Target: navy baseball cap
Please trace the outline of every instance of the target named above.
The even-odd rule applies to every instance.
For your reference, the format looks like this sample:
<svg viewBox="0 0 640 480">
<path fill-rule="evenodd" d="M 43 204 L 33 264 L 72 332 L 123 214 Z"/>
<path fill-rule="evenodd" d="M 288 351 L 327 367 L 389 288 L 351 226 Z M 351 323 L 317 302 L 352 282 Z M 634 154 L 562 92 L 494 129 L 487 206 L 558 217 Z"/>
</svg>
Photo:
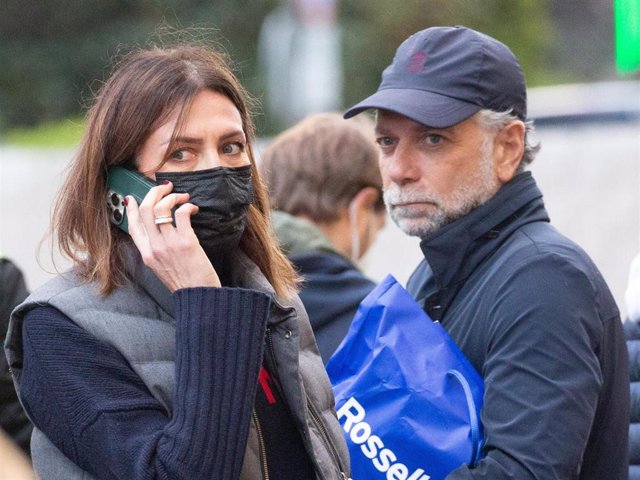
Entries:
<svg viewBox="0 0 640 480">
<path fill-rule="evenodd" d="M 381 84 L 375 93 L 346 111 L 344 117 L 349 118 L 369 109 L 384 109 L 398 113 L 424 125 L 436 128 L 447 128 L 467 119 L 481 109 L 488 109 L 501 112 L 509 110 L 521 120 L 526 120 L 526 89 L 524 77 L 520 64 L 509 48 L 500 42 L 484 34 L 465 27 L 433 27 L 418 32 L 404 41 L 397 50 L 392 63 L 383 71 Z"/>
</svg>

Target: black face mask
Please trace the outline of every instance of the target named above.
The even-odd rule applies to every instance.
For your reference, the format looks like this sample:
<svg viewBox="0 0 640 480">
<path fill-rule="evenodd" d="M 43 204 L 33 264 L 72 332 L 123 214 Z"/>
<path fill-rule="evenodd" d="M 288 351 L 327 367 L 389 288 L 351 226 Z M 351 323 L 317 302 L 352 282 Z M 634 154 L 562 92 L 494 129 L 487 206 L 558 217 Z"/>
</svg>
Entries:
<svg viewBox="0 0 640 480">
<path fill-rule="evenodd" d="M 191 224 L 200 243 L 210 259 L 220 259 L 237 247 L 246 226 L 248 207 L 254 199 L 251 178 L 251 165 L 236 168 L 220 167 L 205 170 L 184 172 L 156 172 L 156 180 L 159 184 L 166 180 L 172 182 L 174 193 L 189 193 L 190 197 L 189 202 L 199 207 L 198 213 L 191 217 Z M 214 262 L 214 267 L 219 268 Z"/>
</svg>

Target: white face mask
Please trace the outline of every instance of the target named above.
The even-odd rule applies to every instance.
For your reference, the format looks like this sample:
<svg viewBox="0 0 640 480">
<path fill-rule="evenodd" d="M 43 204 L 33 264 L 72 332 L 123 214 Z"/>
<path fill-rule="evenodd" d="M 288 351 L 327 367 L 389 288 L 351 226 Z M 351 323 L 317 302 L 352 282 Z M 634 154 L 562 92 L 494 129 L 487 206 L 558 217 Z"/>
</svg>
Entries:
<svg viewBox="0 0 640 480">
<path fill-rule="evenodd" d="M 351 240 L 351 248 L 350 259 L 354 264 L 358 264 L 359 260 L 365 253 L 359 232 L 358 212 L 353 203 L 349 207 L 349 216 Z M 369 208 L 366 213 L 367 217 L 367 222 L 365 242 L 366 248 L 369 248 L 373 242 L 377 232 L 377 222 L 375 210 Z"/>
<path fill-rule="evenodd" d="M 360 238 L 358 224 L 358 218 L 357 210 L 353 201 L 349 206 L 349 216 L 351 239 L 351 253 L 350 258 L 353 264 L 357 264 L 360 258 Z"/>
</svg>

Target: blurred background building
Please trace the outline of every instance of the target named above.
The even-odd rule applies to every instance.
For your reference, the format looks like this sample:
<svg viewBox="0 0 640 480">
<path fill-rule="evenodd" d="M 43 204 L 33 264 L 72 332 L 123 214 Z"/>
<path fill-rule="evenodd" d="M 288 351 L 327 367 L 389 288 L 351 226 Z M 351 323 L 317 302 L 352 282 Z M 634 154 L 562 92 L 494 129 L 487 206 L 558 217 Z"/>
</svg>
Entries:
<svg viewBox="0 0 640 480">
<path fill-rule="evenodd" d="M 0 5 L 0 171 L 0 249 L 24 270 L 30 289 L 36 287 L 51 276 L 50 244 L 43 242 L 38 264 L 35 253 L 47 229 L 51 203 L 83 128 L 84 107 L 90 95 L 108 75 L 112 60 L 136 45 L 194 39 L 219 45 L 233 57 L 240 79 L 257 100 L 256 119 L 261 143 L 311 112 L 343 109 L 374 91 L 399 42 L 414 32 L 432 25 L 465 25 L 485 32 L 509 45 L 522 62 L 530 91 L 530 114 L 537 122 L 542 151 L 531 168 L 542 187 L 553 222 L 561 230 L 586 248 L 603 272 L 621 306 L 629 262 L 640 249 L 640 59 L 640 0 L 485 0 L 476 3 L 465 0 L 239 0 L 45 0 L 38 2 L 3 0 Z M 421 256 L 417 239 L 405 237 L 390 221 L 364 262 L 365 270 L 376 280 L 390 272 L 404 282 Z"/>
</svg>

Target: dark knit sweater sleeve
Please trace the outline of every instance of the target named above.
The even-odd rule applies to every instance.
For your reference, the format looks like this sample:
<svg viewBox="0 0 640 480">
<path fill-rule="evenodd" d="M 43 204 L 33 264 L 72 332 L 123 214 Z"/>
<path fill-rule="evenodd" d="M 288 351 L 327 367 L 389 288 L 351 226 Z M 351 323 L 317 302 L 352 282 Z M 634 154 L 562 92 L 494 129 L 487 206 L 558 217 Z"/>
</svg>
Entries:
<svg viewBox="0 0 640 480">
<path fill-rule="evenodd" d="M 261 360 L 270 300 L 268 296 L 255 291 L 225 288 L 181 289 L 174 294 L 176 325 L 176 362 L 173 412 L 168 415 L 120 353 L 113 347 L 98 340 L 53 307 L 38 307 L 28 313 L 23 326 L 24 362 L 20 394 L 33 421 L 63 453 L 82 468 L 99 478 L 148 479 L 238 478 L 242 465 Z"/>
</svg>

